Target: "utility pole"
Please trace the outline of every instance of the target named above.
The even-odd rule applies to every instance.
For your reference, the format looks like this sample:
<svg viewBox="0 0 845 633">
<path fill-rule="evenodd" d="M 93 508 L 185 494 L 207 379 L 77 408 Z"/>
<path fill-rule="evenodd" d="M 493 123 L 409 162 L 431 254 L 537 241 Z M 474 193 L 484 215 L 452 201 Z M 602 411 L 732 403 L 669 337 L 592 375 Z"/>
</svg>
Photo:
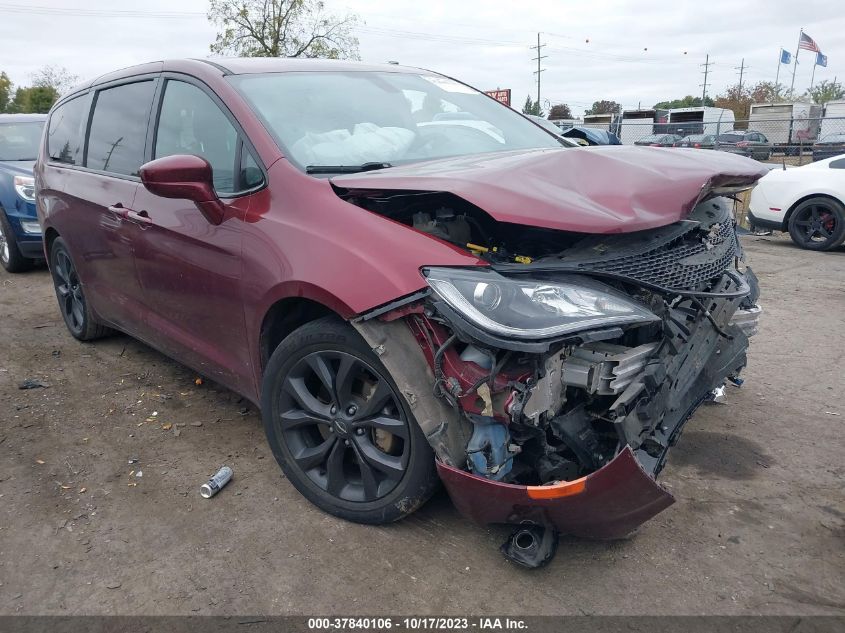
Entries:
<svg viewBox="0 0 845 633">
<path fill-rule="evenodd" d="M 702 106 L 704 106 L 704 102 L 706 98 L 708 83 L 709 66 L 713 65 L 713 63 L 709 62 L 709 52 L 706 56 L 706 60 L 704 64 L 700 64 L 700 66 L 704 67 L 703 73 L 704 75 L 704 83 L 700 85 L 703 87 L 702 100 Z"/>
<path fill-rule="evenodd" d="M 744 65 L 744 57 L 741 62 L 741 66 L 737 68 L 736 66 L 734 70 L 739 70 L 739 92 L 741 97 L 742 92 L 743 80 L 744 71 L 746 67 Z"/>
<path fill-rule="evenodd" d="M 541 55 L 542 49 L 545 45 L 540 42 L 541 33 L 537 32 L 537 45 L 529 48 L 537 50 L 537 57 L 531 59 L 537 61 L 537 70 L 533 72 L 537 77 L 537 110 L 539 115 L 541 96 L 541 74 L 545 69 L 541 69 L 541 60 L 547 57 L 546 55 Z"/>
</svg>

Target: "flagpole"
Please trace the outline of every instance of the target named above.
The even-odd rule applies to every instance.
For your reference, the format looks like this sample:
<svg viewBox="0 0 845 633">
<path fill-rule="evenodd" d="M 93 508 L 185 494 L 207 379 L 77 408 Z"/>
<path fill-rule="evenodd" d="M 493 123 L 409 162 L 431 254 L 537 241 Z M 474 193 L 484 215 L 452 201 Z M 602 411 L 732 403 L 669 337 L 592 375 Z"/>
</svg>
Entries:
<svg viewBox="0 0 845 633">
<path fill-rule="evenodd" d="M 778 59 L 776 75 L 775 89 L 772 93 L 772 103 L 774 103 L 776 94 L 778 92 L 779 80 L 779 71 L 782 64 L 782 57 L 784 50 L 781 46 L 778 55 Z"/>
<path fill-rule="evenodd" d="M 809 89 L 810 90 L 812 89 L 814 82 L 814 77 L 815 69 L 817 65 L 818 64 L 814 63 L 813 66 L 811 77 L 811 81 Z M 818 61 L 818 58 L 815 60 Z"/>
<path fill-rule="evenodd" d="M 797 69 L 798 57 L 800 50 L 801 37 L 803 34 L 803 28 L 801 28 L 799 35 L 799 39 L 794 61 L 792 77 L 791 85 L 789 95 L 790 100 L 794 100 L 794 88 L 795 74 Z"/>
</svg>

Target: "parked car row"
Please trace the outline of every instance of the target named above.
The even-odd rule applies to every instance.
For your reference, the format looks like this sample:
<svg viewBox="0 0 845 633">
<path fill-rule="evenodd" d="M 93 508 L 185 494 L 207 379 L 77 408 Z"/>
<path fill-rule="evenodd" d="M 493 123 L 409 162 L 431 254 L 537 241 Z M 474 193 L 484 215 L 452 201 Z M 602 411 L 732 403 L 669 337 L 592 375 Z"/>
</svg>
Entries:
<svg viewBox="0 0 845 633">
<path fill-rule="evenodd" d="M 716 135 L 712 134 L 697 134 L 684 137 L 674 143 L 674 147 L 681 147 L 701 149 L 713 149 L 715 145 Z"/>
<path fill-rule="evenodd" d="M 635 145 L 643 145 L 665 147 L 675 147 L 705 149 L 716 149 L 749 157 L 760 160 L 769 160 L 775 148 L 768 138 L 760 132 L 752 130 L 733 130 L 719 135 L 707 134 L 692 135 L 681 138 L 676 135 L 661 134 L 648 136 L 636 142 Z M 845 155 L 845 133 L 831 134 L 816 142 L 812 147 L 812 160 L 817 161 L 836 156 Z"/>
<path fill-rule="evenodd" d="M 711 134 L 704 134 L 690 135 L 682 137 L 676 134 L 653 134 L 638 140 L 633 144 L 639 146 L 714 149 L 761 160 L 768 160 L 772 153 L 772 146 L 763 134 L 752 130 L 744 131 L 734 130 L 717 135 Z"/>
</svg>

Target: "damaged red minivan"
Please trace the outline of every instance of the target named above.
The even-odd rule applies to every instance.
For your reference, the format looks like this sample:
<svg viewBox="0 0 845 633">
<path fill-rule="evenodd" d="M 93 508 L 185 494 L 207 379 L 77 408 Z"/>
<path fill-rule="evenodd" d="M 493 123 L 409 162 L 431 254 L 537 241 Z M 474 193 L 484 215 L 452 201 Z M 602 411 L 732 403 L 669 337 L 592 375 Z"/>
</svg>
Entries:
<svg viewBox="0 0 845 633">
<path fill-rule="evenodd" d="M 87 341 L 119 329 L 259 404 L 271 449 L 289 480 L 304 496 L 327 512 L 357 522 L 385 523 L 410 514 L 443 482 L 459 510 L 479 522 L 519 525 L 504 549 L 509 557 L 531 567 L 549 559 L 559 532 L 599 538 L 622 537 L 672 503 L 673 497 L 655 482 L 668 450 L 695 409 L 728 380 L 738 381 L 759 315 L 756 278 L 744 264 L 729 197 L 752 186 L 766 171 L 755 161 L 722 153 L 622 146 L 573 148 L 513 110 L 460 82 L 426 70 L 314 60 L 230 59 L 156 62 L 112 73 L 80 86 L 52 107 L 36 169 L 37 207 L 60 311 L 73 337 Z"/>
</svg>

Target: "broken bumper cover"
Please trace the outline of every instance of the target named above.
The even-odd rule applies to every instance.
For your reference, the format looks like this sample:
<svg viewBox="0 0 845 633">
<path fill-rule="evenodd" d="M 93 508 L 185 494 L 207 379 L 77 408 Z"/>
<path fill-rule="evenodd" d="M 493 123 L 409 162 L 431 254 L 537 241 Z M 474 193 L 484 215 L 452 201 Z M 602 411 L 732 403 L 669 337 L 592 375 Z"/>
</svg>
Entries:
<svg viewBox="0 0 845 633">
<path fill-rule="evenodd" d="M 462 514 L 481 524 L 510 524 L 533 523 L 575 536 L 599 539 L 615 539 L 624 537 L 673 503 L 675 498 L 659 485 L 642 467 L 630 449 L 626 447 L 604 467 L 578 480 L 543 486 L 528 486 L 507 484 L 478 476 L 437 462 L 438 472 L 454 504 Z"/>
</svg>

